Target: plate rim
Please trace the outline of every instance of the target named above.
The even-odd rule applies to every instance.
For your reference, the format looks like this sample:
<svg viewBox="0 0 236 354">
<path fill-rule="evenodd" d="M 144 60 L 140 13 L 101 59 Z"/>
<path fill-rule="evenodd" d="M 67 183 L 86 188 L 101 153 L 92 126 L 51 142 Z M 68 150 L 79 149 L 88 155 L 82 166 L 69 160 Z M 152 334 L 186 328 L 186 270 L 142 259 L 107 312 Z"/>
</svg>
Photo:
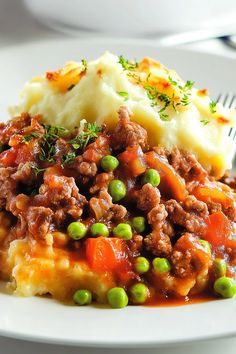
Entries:
<svg viewBox="0 0 236 354">
<path fill-rule="evenodd" d="M 151 46 L 150 47 L 158 49 L 163 49 L 167 51 L 188 52 L 197 53 L 205 56 L 223 58 L 227 59 L 236 60 L 235 52 L 231 52 L 221 53 L 211 53 L 198 47 L 196 48 L 187 45 L 187 48 L 184 44 L 182 45 L 166 45 L 158 40 L 153 39 L 135 38 L 112 37 L 100 36 L 84 37 L 86 38 L 73 36 L 68 36 L 64 36 L 52 38 L 43 38 L 34 40 L 30 40 L 25 43 L 23 42 L 15 44 L 10 43 L 9 45 L 6 44 L 2 47 L 0 47 L 0 52 L 6 52 L 10 50 L 14 50 L 23 48 L 37 47 L 38 45 L 54 43 L 67 42 L 72 42 L 91 45 L 92 43 L 96 44 L 100 42 L 101 43 L 111 43 L 117 45 L 121 44 L 122 45 Z"/>
</svg>

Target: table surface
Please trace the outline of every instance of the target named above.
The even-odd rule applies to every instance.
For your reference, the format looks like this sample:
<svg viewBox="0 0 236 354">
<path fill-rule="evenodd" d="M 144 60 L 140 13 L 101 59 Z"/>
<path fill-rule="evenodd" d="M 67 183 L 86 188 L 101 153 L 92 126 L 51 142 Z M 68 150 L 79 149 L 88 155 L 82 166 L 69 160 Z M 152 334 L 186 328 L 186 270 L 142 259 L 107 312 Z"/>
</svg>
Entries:
<svg viewBox="0 0 236 354">
<path fill-rule="evenodd" d="M 0 337 L 0 354 L 64 354 L 120 354 L 125 352 L 127 354 L 177 354 L 206 354 L 214 352 L 214 354 L 235 354 L 236 338 L 203 342 L 196 344 L 189 344 L 176 347 L 159 349 L 131 349 L 127 350 L 117 349 L 105 349 L 85 348 L 69 347 L 45 344 L 41 344 Z M 67 36 L 45 27 L 36 21 L 25 9 L 21 1 L 13 0 L 0 0 L 0 48 L 9 46 L 21 43 L 25 43 L 49 38 L 53 39 L 66 37 Z M 227 55 L 236 58 L 236 51 L 228 47 L 219 40 L 214 39 L 186 45 L 184 47 L 200 50 L 213 53 Z"/>
</svg>

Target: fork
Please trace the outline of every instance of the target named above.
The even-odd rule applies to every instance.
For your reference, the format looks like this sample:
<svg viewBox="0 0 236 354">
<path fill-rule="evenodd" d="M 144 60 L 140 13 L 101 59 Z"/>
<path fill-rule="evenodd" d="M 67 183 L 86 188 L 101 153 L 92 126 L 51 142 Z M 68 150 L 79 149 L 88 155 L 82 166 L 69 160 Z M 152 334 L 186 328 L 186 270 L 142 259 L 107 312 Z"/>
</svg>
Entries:
<svg viewBox="0 0 236 354">
<path fill-rule="evenodd" d="M 227 93 L 225 94 L 219 94 L 216 100 L 217 103 L 221 103 L 224 107 L 228 109 L 232 108 L 236 108 L 236 95 L 232 93 Z M 232 157 L 232 164 L 235 168 L 236 147 L 236 141 L 235 143 L 236 137 L 236 126 L 229 128 L 228 136 L 234 144 L 234 149 Z"/>
<path fill-rule="evenodd" d="M 217 103 L 221 103 L 224 107 L 228 109 L 232 108 L 236 108 L 236 95 L 232 93 L 227 93 L 225 94 L 219 94 L 216 100 Z M 228 135 L 233 142 L 235 141 L 236 137 L 236 126 L 229 128 L 229 132 Z M 236 151 L 236 145 L 234 155 L 235 157 Z"/>
</svg>

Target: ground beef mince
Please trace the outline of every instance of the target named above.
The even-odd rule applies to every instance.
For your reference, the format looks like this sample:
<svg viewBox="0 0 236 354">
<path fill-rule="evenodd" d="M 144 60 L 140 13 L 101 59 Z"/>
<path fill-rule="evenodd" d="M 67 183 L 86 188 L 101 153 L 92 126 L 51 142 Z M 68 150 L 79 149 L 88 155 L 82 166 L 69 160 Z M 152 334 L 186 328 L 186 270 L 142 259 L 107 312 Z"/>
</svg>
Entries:
<svg viewBox="0 0 236 354">
<path fill-rule="evenodd" d="M 199 213 L 192 205 L 192 209 L 188 209 L 190 208 L 185 206 L 185 199 L 184 201 L 179 203 L 175 200 L 171 199 L 173 200 L 168 200 L 165 205 L 168 213 L 168 216 L 172 223 L 179 225 L 185 228 L 187 231 L 197 233 L 201 232 L 205 225 L 204 218 L 201 213 L 201 210 Z"/>
<path fill-rule="evenodd" d="M 3 209 L 6 203 L 6 199 L 13 194 L 15 190 L 17 185 L 15 180 L 12 177 L 12 176 L 15 172 L 16 169 L 12 167 L 0 167 L 0 207 Z"/>
<path fill-rule="evenodd" d="M 144 149 L 147 144 L 147 134 L 146 130 L 136 123 L 131 121 L 131 113 L 126 106 L 120 108 L 118 113 L 119 115 L 119 121 L 112 135 L 112 141 L 111 141 L 113 149 L 122 149 L 128 147 L 128 146 L 139 145 Z"/>
<path fill-rule="evenodd" d="M 191 153 L 186 151 L 183 151 L 175 147 L 170 152 L 167 157 L 169 162 L 173 167 L 180 175 L 188 181 L 189 180 L 195 180 L 196 178 L 199 180 L 204 180 L 207 176 L 207 172 L 201 165 L 197 160 L 195 156 Z"/>
<path fill-rule="evenodd" d="M 33 119 L 31 119 L 29 114 L 27 113 L 22 113 L 21 116 L 14 118 L 7 124 L 1 123 L 0 125 L 1 143 L 4 144 L 8 144 L 9 141 L 12 136 L 22 132 L 23 129 L 31 125 L 31 121 L 33 124 Z"/>
<path fill-rule="evenodd" d="M 208 173 L 201 165 L 196 158 L 195 155 L 187 151 L 182 150 L 176 147 L 170 150 L 160 146 L 154 148 L 153 149 L 157 154 L 165 159 L 175 170 L 178 174 L 186 180 L 186 182 L 198 180 L 198 181 L 207 179 Z"/>
<path fill-rule="evenodd" d="M 164 204 L 159 204 L 156 206 L 154 206 L 148 214 L 147 216 L 148 222 L 151 226 L 152 224 L 153 229 L 161 229 L 163 226 L 165 222 L 168 215 L 168 214 L 165 208 Z"/>
<path fill-rule="evenodd" d="M 184 233 L 178 240 L 174 246 L 171 258 L 173 266 L 173 270 L 178 276 L 182 277 L 186 277 L 191 275 L 194 273 L 200 273 L 204 270 L 209 268 L 210 262 L 211 262 L 209 253 L 205 252 L 204 246 L 200 244 L 193 235 L 189 233 Z M 196 247 L 198 248 L 198 252 L 196 252 Z"/>
<path fill-rule="evenodd" d="M 153 231 L 145 238 L 144 242 L 146 246 L 146 249 L 150 251 L 153 255 L 160 256 L 165 256 L 171 253 L 172 246 L 169 235 L 164 233 L 169 229 L 166 226 L 166 219 L 168 214 L 165 208 L 164 204 L 160 204 L 155 207 L 151 209 L 147 216 L 148 222 L 152 227 Z"/>
<path fill-rule="evenodd" d="M 95 163 L 93 162 L 90 163 L 85 161 L 81 161 L 78 166 L 78 173 L 84 176 L 93 177 L 96 175 L 97 171 L 97 167 Z"/>
<path fill-rule="evenodd" d="M 28 211 L 25 217 L 27 222 L 29 231 L 33 236 L 36 235 L 43 238 L 48 232 L 51 224 L 53 213 L 53 212 L 50 208 L 40 207 L 42 206 L 38 207 L 29 207 Z"/>
<path fill-rule="evenodd" d="M 109 280 L 113 286 L 122 287 L 129 293 L 134 285 L 140 282 L 148 288 L 146 303 L 159 303 L 175 296 L 180 297 L 208 294 L 215 295 L 214 284 L 220 277 L 234 278 L 236 259 L 235 223 L 236 218 L 235 197 L 235 181 L 230 182 L 229 177 L 219 182 L 204 169 L 193 154 L 174 147 L 168 150 L 160 146 L 148 148 L 148 134 L 142 126 L 132 121 L 132 113 L 125 107 L 121 107 L 118 112 L 118 123 L 113 130 L 90 123 L 86 123 L 81 127 L 69 132 L 62 127 L 55 127 L 44 124 L 41 116 L 32 117 L 25 113 L 0 126 L 0 237 L 1 257 L 15 241 L 20 240 L 29 244 L 32 250 L 35 244 L 39 244 L 41 249 L 47 250 L 50 245 L 57 254 L 69 255 L 72 263 L 80 260 L 87 268 L 87 272 L 91 277 L 92 272 Z M 27 259 L 33 255 L 27 251 Z"/>
<path fill-rule="evenodd" d="M 171 242 L 169 237 L 160 230 L 154 230 L 145 238 L 144 242 L 147 250 L 151 252 L 153 255 L 158 256 L 166 256 L 170 255 L 172 248 Z"/>
<path fill-rule="evenodd" d="M 33 167 L 32 163 L 28 162 L 24 163 L 20 163 L 18 167 L 16 172 L 13 175 L 12 173 L 12 178 L 17 181 L 20 182 L 31 185 L 37 178 L 33 170 L 32 165 Z"/>
<path fill-rule="evenodd" d="M 103 189 L 107 190 L 109 184 L 114 178 L 113 173 L 111 172 L 107 173 L 103 172 L 104 173 L 97 174 L 95 178 L 95 182 L 93 186 L 90 189 L 90 193 L 93 194 L 97 193 L 98 192 Z"/>
<path fill-rule="evenodd" d="M 128 244 L 129 250 L 132 252 L 132 256 L 135 257 L 139 256 L 141 253 L 143 246 L 143 237 L 141 235 L 135 234 L 134 234 L 131 240 L 127 242 Z"/>
<path fill-rule="evenodd" d="M 116 204 L 113 204 L 110 209 L 110 213 L 108 215 L 107 220 L 120 221 L 124 220 L 127 214 L 127 210 L 124 206 Z"/>
<path fill-rule="evenodd" d="M 137 194 L 137 207 L 142 210 L 144 211 L 148 211 L 155 207 L 155 206 L 159 204 L 160 200 L 160 193 L 158 189 L 153 187 L 150 183 L 146 183 L 148 184 L 144 184 Z"/>
</svg>

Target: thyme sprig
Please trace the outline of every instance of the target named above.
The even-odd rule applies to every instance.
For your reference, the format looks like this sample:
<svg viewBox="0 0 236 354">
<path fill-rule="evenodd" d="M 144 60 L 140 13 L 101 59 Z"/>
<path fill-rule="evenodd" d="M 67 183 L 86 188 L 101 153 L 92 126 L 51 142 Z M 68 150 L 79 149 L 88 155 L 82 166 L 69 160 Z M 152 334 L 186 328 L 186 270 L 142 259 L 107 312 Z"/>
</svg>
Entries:
<svg viewBox="0 0 236 354">
<path fill-rule="evenodd" d="M 190 104 L 190 95 L 192 94 L 188 93 L 184 93 L 182 97 L 181 96 L 181 100 L 180 103 L 184 106 L 186 106 Z"/>
<path fill-rule="evenodd" d="M 62 127 L 57 126 L 53 126 L 45 124 L 43 124 L 43 125 L 45 132 L 43 138 L 39 155 L 39 160 L 42 161 L 47 161 L 50 163 L 54 162 L 54 158 L 53 157 L 55 154 L 55 144 L 56 140 L 60 138 L 61 134 L 66 131 L 66 129 Z"/>
<path fill-rule="evenodd" d="M 123 57 L 123 55 L 121 55 L 120 54 L 118 63 L 121 64 L 124 70 L 128 70 L 130 71 L 134 70 L 138 67 L 138 63 L 135 61 L 136 62 L 131 62 Z"/>
<path fill-rule="evenodd" d="M 147 92 L 148 98 L 152 101 L 151 106 L 153 107 L 157 105 L 157 100 L 161 101 L 164 105 L 163 106 L 158 112 L 162 120 L 167 121 L 169 120 L 169 115 L 165 112 L 168 107 L 172 107 L 175 111 L 178 108 L 176 107 L 180 105 L 186 106 L 190 104 L 191 90 L 194 84 L 194 82 L 189 80 L 185 82 L 187 83 L 183 86 L 177 84 L 179 83 L 169 76 L 168 79 L 171 84 L 178 87 L 181 93 L 181 95 L 180 102 L 175 103 L 175 98 L 174 93 L 170 96 L 164 93 L 159 91 L 154 87 L 150 85 L 148 85 L 144 86 L 144 88 Z"/>
<path fill-rule="evenodd" d="M 136 84 L 140 85 L 146 90 L 148 98 L 150 99 L 152 108 L 158 106 L 158 101 L 164 104 L 158 111 L 160 118 L 164 121 L 168 121 L 170 118 L 166 111 L 167 107 L 171 107 L 175 110 L 177 110 L 177 106 L 181 105 L 186 106 L 190 104 L 190 100 L 192 92 L 191 91 L 194 85 L 194 81 L 187 80 L 185 84 L 181 85 L 176 79 L 169 76 L 168 77 L 169 82 L 174 86 L 178 87 L 180 94 L 180 99 L 176 103 L 174 91 L 172 97 L 158 90 L 150 84 L 148 85 L 151 73 L 148 74 L 146 80 L 142 80 L 140 74 L 134 71 L 138 68 L 139 63 L 135 62 L 131 62 L 120 55 L 118 63 L 122 65 L 123 69 L 127 71 L 127 76 L 132 78 Z M 128 93 L 124 92 L 118 92 L 123 98 L 124 96 L 125 101 L 128 100 Z"/>
<path fill-rule="evenodd" d="M 36 177 L 41 173 L 45 171 L 47 169 L 43 168 L 39 168 L 36 164 L 31 164 L 31 168 L 33 172 L 34 172 Z"/>
<path fill-rule="evenodd" d="M 184 92 L 190 91 L 193 87 L 195 83 L 194 81 L 187 80 L 184 86 L 183 87 L 181 86 L 178 87 Z"/>
<path fill-rule="evenodd" d="M 68 143 L 72 145 L 75 150 L 79 149 L 84 150 L 87 146 L 87 145 L 91 143 L 98 137 L 98 133 L 102 132 L 102 127 L 100 127 L 95 123 L 86 123 L 82 132 L 79 134 L 73 139 L 68 142 Z"/>
<path fill-rule="evenodd" d="M 62 158 L 61 163 L 61 167 L 64 168 L 66 164 L 70 164 L 73 163 L 76 157 L 76 153 L 74 152 L 68 152 L 68 153 L 63 155 Z"/>
<path fill-rule="evenodd" d="M 173 97 L 170 97 L 166 94 L 157 90 L 156 88 L 149 85 L 147 85 L 143 88 L 147 91 L 147 95 L 148 97 L 151 101 L 151 106 L 153 107 L 157 106 L 157 100 L 161 101 L 163 104 L 163 106 L 158 112 L 162 120 L 165 121 L 169 120 L 169 115 L 165 113 L 166 108 L 171 105 L 175 110 L 174 100 L 173 102 Z"/>
</svg>

